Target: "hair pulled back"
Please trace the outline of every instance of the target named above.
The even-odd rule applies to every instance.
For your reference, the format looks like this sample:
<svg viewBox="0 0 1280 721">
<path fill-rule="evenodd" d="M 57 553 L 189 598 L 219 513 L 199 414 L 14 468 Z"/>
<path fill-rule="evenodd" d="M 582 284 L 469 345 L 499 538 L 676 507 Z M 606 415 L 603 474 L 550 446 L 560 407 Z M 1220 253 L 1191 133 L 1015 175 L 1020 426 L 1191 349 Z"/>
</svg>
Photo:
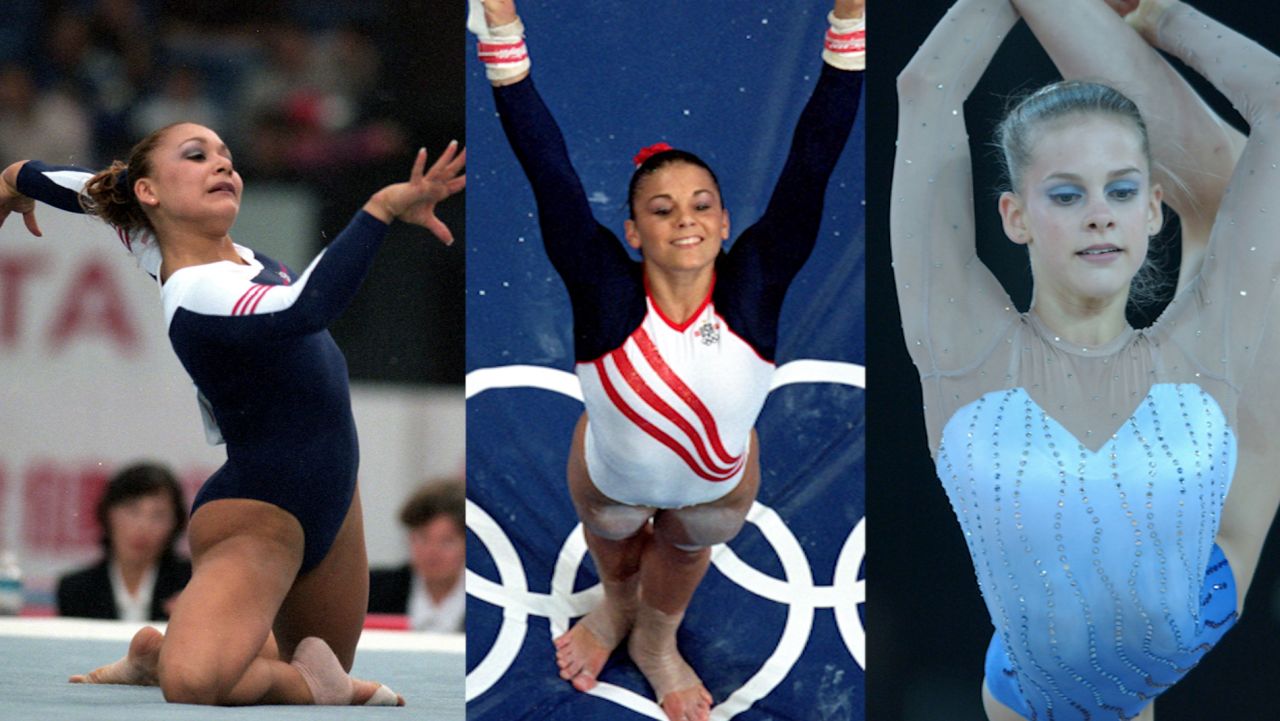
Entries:
<svg viewBox="0 0 1280 721">
<path fill-rule="evenodd" d="M 723 194 L 720 190 L 720 185 L 717 177 L 708 164 L 695 154 L 687 151 L 676 149 L 669 149 L 651 155 L 642 162 L 633 173 L 629 183 L 628 200 L 629 216 L 634 219 L 634 204 L 639 183 L 644 178 L 653 174 L 660 169 L 668 165 L 679 162 L 687 163 L 701 168 L 707 171 L 714 183 L 716 190 L 721 196 L 721 202 L 723 206 Z"/>
<path fill-rule="evenodd" d="M 1110 86 L 1095 82 L 1070 80 L 1053 83 L 1021 98 L 1007 114 L 996 130 L 996 140 L 1002 153 L 1005 173 L 1014 192 L 1020 188 L 1022 171 L 1030 164 L 1037 130 L 1046 123 L 1075 114 L 1106 114 L 1131 121 L 1139 135 L 1143 154 L 1150 167 L 1151 159 L 1147 127 L 1136 104 L 1126 96 Z"/>
<path fill-rule="evenodd" d="M 81 195 L 81 204 L 85 211 L 126 232 L 142 229 L 153 230 L 141 204 L 134 195 L 132 185 L 137 179 L 150 176 L 152 172 L 151 155 L 168 129 L 184 123 L 174 123 L 156 130 L 145 137 L 131 149 L 127 162 L 113 161 L 110 167 L 96 174 L 87 182 Z"/>
<path fill-rule="evenodd" d="M 1022 180 L 1022 171 L 1030 164 L 1037 131 L 1043 125 L 1073 115 L 1105 114 L 1131 122 L 1138 134 L 1142 153 L 1150 168 L 1152 164 L 1147 126 L 1136 104 L 1128 97 L 1108 85 L 1087 81 L 1060 81 L 1046 86 L 1022 98 L 1007 114 L 996 130 L 996 140 L 1001 150 L 1005 173 L 1012 189 L 1018 193 Z M 1128 302 L 1131 315 L 1148 320 L 1149 310 L 1167 298 L 1174 286 L 1175 275 L 1164 268 L 1159 256 L 1150 252 L 1130 283 Z"/>
</svg>

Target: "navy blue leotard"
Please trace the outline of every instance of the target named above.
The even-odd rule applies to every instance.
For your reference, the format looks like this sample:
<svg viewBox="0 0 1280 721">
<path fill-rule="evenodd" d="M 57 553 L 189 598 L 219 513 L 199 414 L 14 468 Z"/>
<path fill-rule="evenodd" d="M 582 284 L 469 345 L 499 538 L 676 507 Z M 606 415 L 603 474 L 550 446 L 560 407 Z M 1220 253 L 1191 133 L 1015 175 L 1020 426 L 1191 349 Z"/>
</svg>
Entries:
<svg viewBox="0 0 1280 721">
<path fill-rule="evenodd" d="M 799 120 L 786 162 L 763 216 L 716 259 L 713 289 L 692 317 L 677 323 L 663 315 L 646 292 L 642 264 L 632 260 L 617 237 L 594 218 L 587 197 L 573 168 L 559 128 L 529 78 L 493 91 L 505 132 L 531 184 L 537 204 L 541 234 L 548 257 L 566 285 L 573 311 L 576 364 L 589 419 L 585 441 L 586 464 L 592 481 L 609 498 L 633 505 L 671 508 L 709 502 L 727 494 L 743 476 L 752 428 L 768 393 L 777 345 L 777 322 L 788 286 L 810 255 L 818 235 L 827 183 L 844 147 L 857 114 L 863 72 L 839 70 L 824 64 L 818 83 Z"/>
<path fill-rule="evenodd" d="M 178 357 L 196 385 L 209 441 L 226 443 L 227 461 L 198 491 L 192 511 L 213 500 L 233 498 L 260 500 L 277 506 L 296 516 L 306 535 L 301 573 L 311 570 L 325 557 L 350 507 L 356 483 L 358 447 L 344 356 L 327 330 L 357 291 L 389 226 L 361 211 L 300 276 L 274 260 L 236 245 L 243 262 L 222 261 L 178 269 L 160 286 L 170 340 Z M 77 195 L 91 174 L 80 168 L 52 166 L 29 160 L 18 173 L 18 190 L 27 196 L 68 211 L 83 212 Z M 147 272 L 159 278 L 159 252 L 148 232 L 121 236 Z"/>
</svg>

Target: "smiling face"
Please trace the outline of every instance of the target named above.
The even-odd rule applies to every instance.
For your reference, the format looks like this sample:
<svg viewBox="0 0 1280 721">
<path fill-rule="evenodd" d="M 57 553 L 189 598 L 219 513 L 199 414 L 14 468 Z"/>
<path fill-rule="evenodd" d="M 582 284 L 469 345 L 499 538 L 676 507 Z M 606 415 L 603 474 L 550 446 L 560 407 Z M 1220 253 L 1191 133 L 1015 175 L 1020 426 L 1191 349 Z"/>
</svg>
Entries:
<svg viewBox="0 0 1280 721">
<path fill-rule="evenodd" d="M 1000 206 L 1006 232 L 1013 241 L 1028 246 L 1037 303 L 1051 298 L 1057 304 L 1082 307 L 1110 303 L 1127 297 L 1130 283 L 1146 258 L 1149 237 L 1159 230 L 1161 222 L 1161 190 L 1151 185 L 1149 165 L 1138 129 L 1129 121 L 1118 116 L 1099 113 L 1075 113 L 1047 122 L 1035 130 L 1030 160 L 1020 174 L 1020 188 L 1001 197 Z"/>
<path fill-rule="evenodd" d="M 711 267 L 729 233 L 729 217 L 722 204 L 718 187 L 708 170 L 687 162 L 675 161 L 667 164 L 648 174 L 638 182 L 633 206 L 634 218 L 625 223 L 627 243 L 632 247 L 640 250 L 646 263 L 668 272 L 698 271 Z"/>
<path fill-rule="evenodd" d="M 171 227 L 193 227 L 203 234 L 225 235 L 237 217 L 244 183 L 233 167 L 230 151 L 217 134 L 203 126 L 183 122 L 166 129 L 150 152 L 147 173 L 134 181 L 134 193 L 156 229 Z"/>
</svg>

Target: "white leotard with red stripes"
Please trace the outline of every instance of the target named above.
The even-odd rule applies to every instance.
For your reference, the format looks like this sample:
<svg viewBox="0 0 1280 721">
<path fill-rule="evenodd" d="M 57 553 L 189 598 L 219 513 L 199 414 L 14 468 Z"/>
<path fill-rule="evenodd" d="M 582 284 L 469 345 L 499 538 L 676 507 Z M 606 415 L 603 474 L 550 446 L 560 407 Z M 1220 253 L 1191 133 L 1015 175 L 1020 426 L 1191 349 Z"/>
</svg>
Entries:
<svg viewBox="0 0 1280 721">
<path fill-rule="evenodd" d="M 730 329 L 716 310 L 709 295 L 702 308 L 683 324 L 672 323 L 647 297 L 648 312 L 640 326 L 616 349 L 595 360 L 576 364 L 588 415 L 585 445 L 586 466 L 594 484 L 603 494 L 624 504 L 671 508 L 711 502 L 729 493 L 744 476 L 752 428 L 765 402 L 775 367 Z"/>
</svg>

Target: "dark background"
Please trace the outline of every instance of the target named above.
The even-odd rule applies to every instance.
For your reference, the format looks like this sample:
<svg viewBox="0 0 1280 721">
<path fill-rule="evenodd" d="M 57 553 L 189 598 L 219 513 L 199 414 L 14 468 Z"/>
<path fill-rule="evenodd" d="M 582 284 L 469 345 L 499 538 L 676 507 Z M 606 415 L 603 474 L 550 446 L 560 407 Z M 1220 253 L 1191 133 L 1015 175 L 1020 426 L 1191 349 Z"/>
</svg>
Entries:
<svg viewBox="0 0 1280 721">
<path fill-rule="evenodd" d="M 933 468 L 924 431 L 918 375 L 903 346 L 890 265 L 888 207 L 897 118 L 895 78 L 951 3 L 934 0 L 907 3 L 877 2 L 871 12 L 872 65 L 868 81 L 868 379 L 868 506 L 870 515 L 868 570 L 868 719 L 883 721 L 984 721 L 980 695 L 984 654 L 992 632 L 960 530 Z M 1225 719 L 1268 721 L 1277 718 L 1276 688 L 1280 678 L 1280 561 L 1274 527 L 1246 603 L 1249 612 L 1193 672 L 1156 702 L 1158 721 Z M 1025 310 L 1030 292 L 1025 251 L 1005 239 L 995 205 L 1001 181 L 991 133 L 1010 97 L 1032 90 L 1060 77 L 1025 26 L 1020 24 L 1008 37 L 965 107 L 975 166 L 975 198 L 980 256 L 998 275 L 1018 305 Z M 1274 50 L 1280 49 L 1272 6 L 1234 1 L 1199 5 Z M 1195 76 L 1192 82 L 1217 111 L 1242 128 L 1238 117 L 1218 94 Z M 1176 269 L 1176 221 L 1165 232 L 1167 248 Z M 1146 310 L 1149 319 L 1158 315 L 1158 307 Z M 1149 324 L 1140 315 L 1132 323 Z"/>
</svg>

